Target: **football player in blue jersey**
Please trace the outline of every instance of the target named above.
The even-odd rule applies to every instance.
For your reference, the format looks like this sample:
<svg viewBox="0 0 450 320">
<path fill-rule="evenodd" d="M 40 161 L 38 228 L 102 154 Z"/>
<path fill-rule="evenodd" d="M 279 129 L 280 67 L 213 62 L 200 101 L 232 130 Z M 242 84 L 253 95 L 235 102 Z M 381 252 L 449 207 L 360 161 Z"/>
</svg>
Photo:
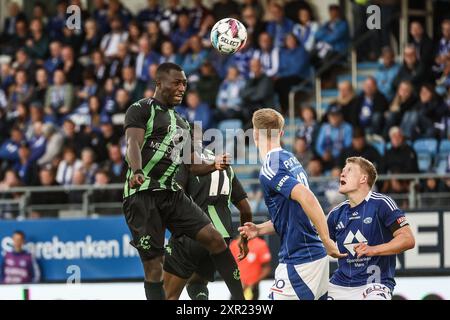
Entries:
<svg viewBox="0 0 450 320">
<path fill-rule="evenodd" d="M 329 272 L 329 261 L 326 253 L 337 258 L 343 258 L 347 254 L 341 254 L 330 237 L 324 213 L 316 197 L 309 189 L 307 175 L 302 166 L 293 154 L 281 148 L 280 141 L 283 132 L 284 120 L 281 114 L 273 109 L 266 108 L 256 111 L 253 115 L 253 131 L 255 144 L 258 148 L 263 164 L 260 172 L 259 179 L 263 190 L 265 202 L 268 208 L 271 220 L 261 224 L 246 223 L 239 231 L 250 239 L 261 235 L 277 233 L 280 237 L 281 242 L 279 256 L 279 264 L 275 272 L 275 281 L 271 289 L 269 297 L 275 300 L 308 300 L 327 299 Z"/>
<path fill-rule="evenodd" d="M 340 177 L 339 192 L 346 195 L 348 199 L 333 209 L 328 216 L 328 225 L 331 237 L 337 244 L 339 249 L 348 253 L 348 257 L 338 259 L 338 268 L 331 277 L 328 294 L 330 299 L 339 300 L 391 300 L 395 282 L 394 278 L 396 261 L 396 255 L 414 247 L 415 239 L 405 217 L 405 213 L 397 207 L 396 203 L 388 196 L 371 191 L 377 177 L 377 172 L 373 164 L 365 158 L 359 157 L 351 157 L 347 159 Z"/>
</svg>

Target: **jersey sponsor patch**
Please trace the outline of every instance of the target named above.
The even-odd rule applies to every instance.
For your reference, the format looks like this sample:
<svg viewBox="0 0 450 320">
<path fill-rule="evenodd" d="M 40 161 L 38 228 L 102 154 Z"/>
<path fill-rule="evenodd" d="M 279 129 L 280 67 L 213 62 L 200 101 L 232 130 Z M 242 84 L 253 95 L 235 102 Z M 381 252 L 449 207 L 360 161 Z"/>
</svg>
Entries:
<svg viewBox="0 0 450 320">
<path fill-rule="evenodd" d="M 401 217 L 400 216 L 397 220 L 398 225 L 401 227 L 406 226 L 404 225 L 408 225 L 408 224 L 407 220 L 405 216 Z"/>
</svg>

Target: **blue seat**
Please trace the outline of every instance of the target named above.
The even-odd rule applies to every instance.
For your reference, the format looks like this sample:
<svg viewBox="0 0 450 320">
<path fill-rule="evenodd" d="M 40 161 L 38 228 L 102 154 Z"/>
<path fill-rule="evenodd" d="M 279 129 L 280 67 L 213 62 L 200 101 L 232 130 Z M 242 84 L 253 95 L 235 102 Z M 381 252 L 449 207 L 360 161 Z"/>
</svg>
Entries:
<svg viewBox="0 0 450 320">
<path fill-rule="evenodd" d="M 449 158 L 450 154 L 450 140 L 444 140 L 440 142 L 439 150 L 437 155 L 436 158 L 435 171 L 442 174 L 447 172 L 447 171 L 450 167 L 450 162 Z"/>
<path fill-rule="evenodd" d="M 436 139 L 419 139 L 414 142 L 413 147 L 417 154 L 419 169 L 420 171 L 425 172 L 429 171 L 433 162 L 434 157 L 437 155 L 437 151 L 438 143 Z"/>
</svg>

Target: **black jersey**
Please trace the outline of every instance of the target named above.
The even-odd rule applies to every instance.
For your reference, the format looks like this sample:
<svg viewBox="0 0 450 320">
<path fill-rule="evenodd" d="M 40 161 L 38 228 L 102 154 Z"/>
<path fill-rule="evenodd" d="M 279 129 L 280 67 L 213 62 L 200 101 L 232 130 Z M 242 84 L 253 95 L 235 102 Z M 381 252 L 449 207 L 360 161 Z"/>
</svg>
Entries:
<svg viewBox="0 0 450 320">
<path fill-rule="evenodd" d="M 176 179 L 179 184 L 193 199 L 196 204 L 207 213 L 217 230 L 221 233 L 224 238 L 228 238 L 233 236 L 232 231 L 232 226 L 230 204 L 235 204 L 248 197 L 240 182 L 235 175 L 231 166 L 222 171 L 217 170 L 209 174 L 202 176 L 196 176 L 190 173 L 184 164 L 178 172 Z M 205 154 L 213 161 L 214 157 L 211 151 L 206 150 Z"/>
<path fill-rule="evenodd" d="M 139 191 L 148 190 L 171 190 L 175 191 L 180 189 L 174 178 L 181 163 L 181 154 L 184 144 L 191 139 L 189 132 L 190 128 L 189 123 L 184 119 L 172 108 L 165 106 L 153 98 L 145 98 L 136 102 L 129 107 L 126 113 L 125 118 L 124 129 L 132 127 L 145 129 L 145 138 L 141 149 L 142 163 L 142 169 L 146 178 L 145 182 L 138 188 L 134 189 L 129 188 L 129 180 L 133 174 L 131 168 L 127 172 L 123 196 L 125 198 Z"/>
</svg>

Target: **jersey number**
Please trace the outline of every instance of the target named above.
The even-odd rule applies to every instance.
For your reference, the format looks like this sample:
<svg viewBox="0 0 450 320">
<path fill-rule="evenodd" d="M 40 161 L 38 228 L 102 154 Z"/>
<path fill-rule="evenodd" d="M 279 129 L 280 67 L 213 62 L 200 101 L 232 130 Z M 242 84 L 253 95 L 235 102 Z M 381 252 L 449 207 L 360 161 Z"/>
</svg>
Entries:
<svg viewBox="0 0 450 320">
<path fill-rule="evenodd" d="M 302 184 L 309 189 L 309 186 L 307 178 L 304 172 L 300 172 L 297 176 L 297 180 Z"/>
<path fill-rule="evenodd" d="M 220 171 L 216 170 L 211 175 L 211 181 L 209 193 L 209 196 L 217 196 L 219 191 L 219 187 L 220 175 L 223 174 L 224 178 L 223 184 L 220 193 L 222 195 L 229 195 L 230 191 L 229 179 L 227 174 L 225 170 L 224 171 Z"/>
</svg>

